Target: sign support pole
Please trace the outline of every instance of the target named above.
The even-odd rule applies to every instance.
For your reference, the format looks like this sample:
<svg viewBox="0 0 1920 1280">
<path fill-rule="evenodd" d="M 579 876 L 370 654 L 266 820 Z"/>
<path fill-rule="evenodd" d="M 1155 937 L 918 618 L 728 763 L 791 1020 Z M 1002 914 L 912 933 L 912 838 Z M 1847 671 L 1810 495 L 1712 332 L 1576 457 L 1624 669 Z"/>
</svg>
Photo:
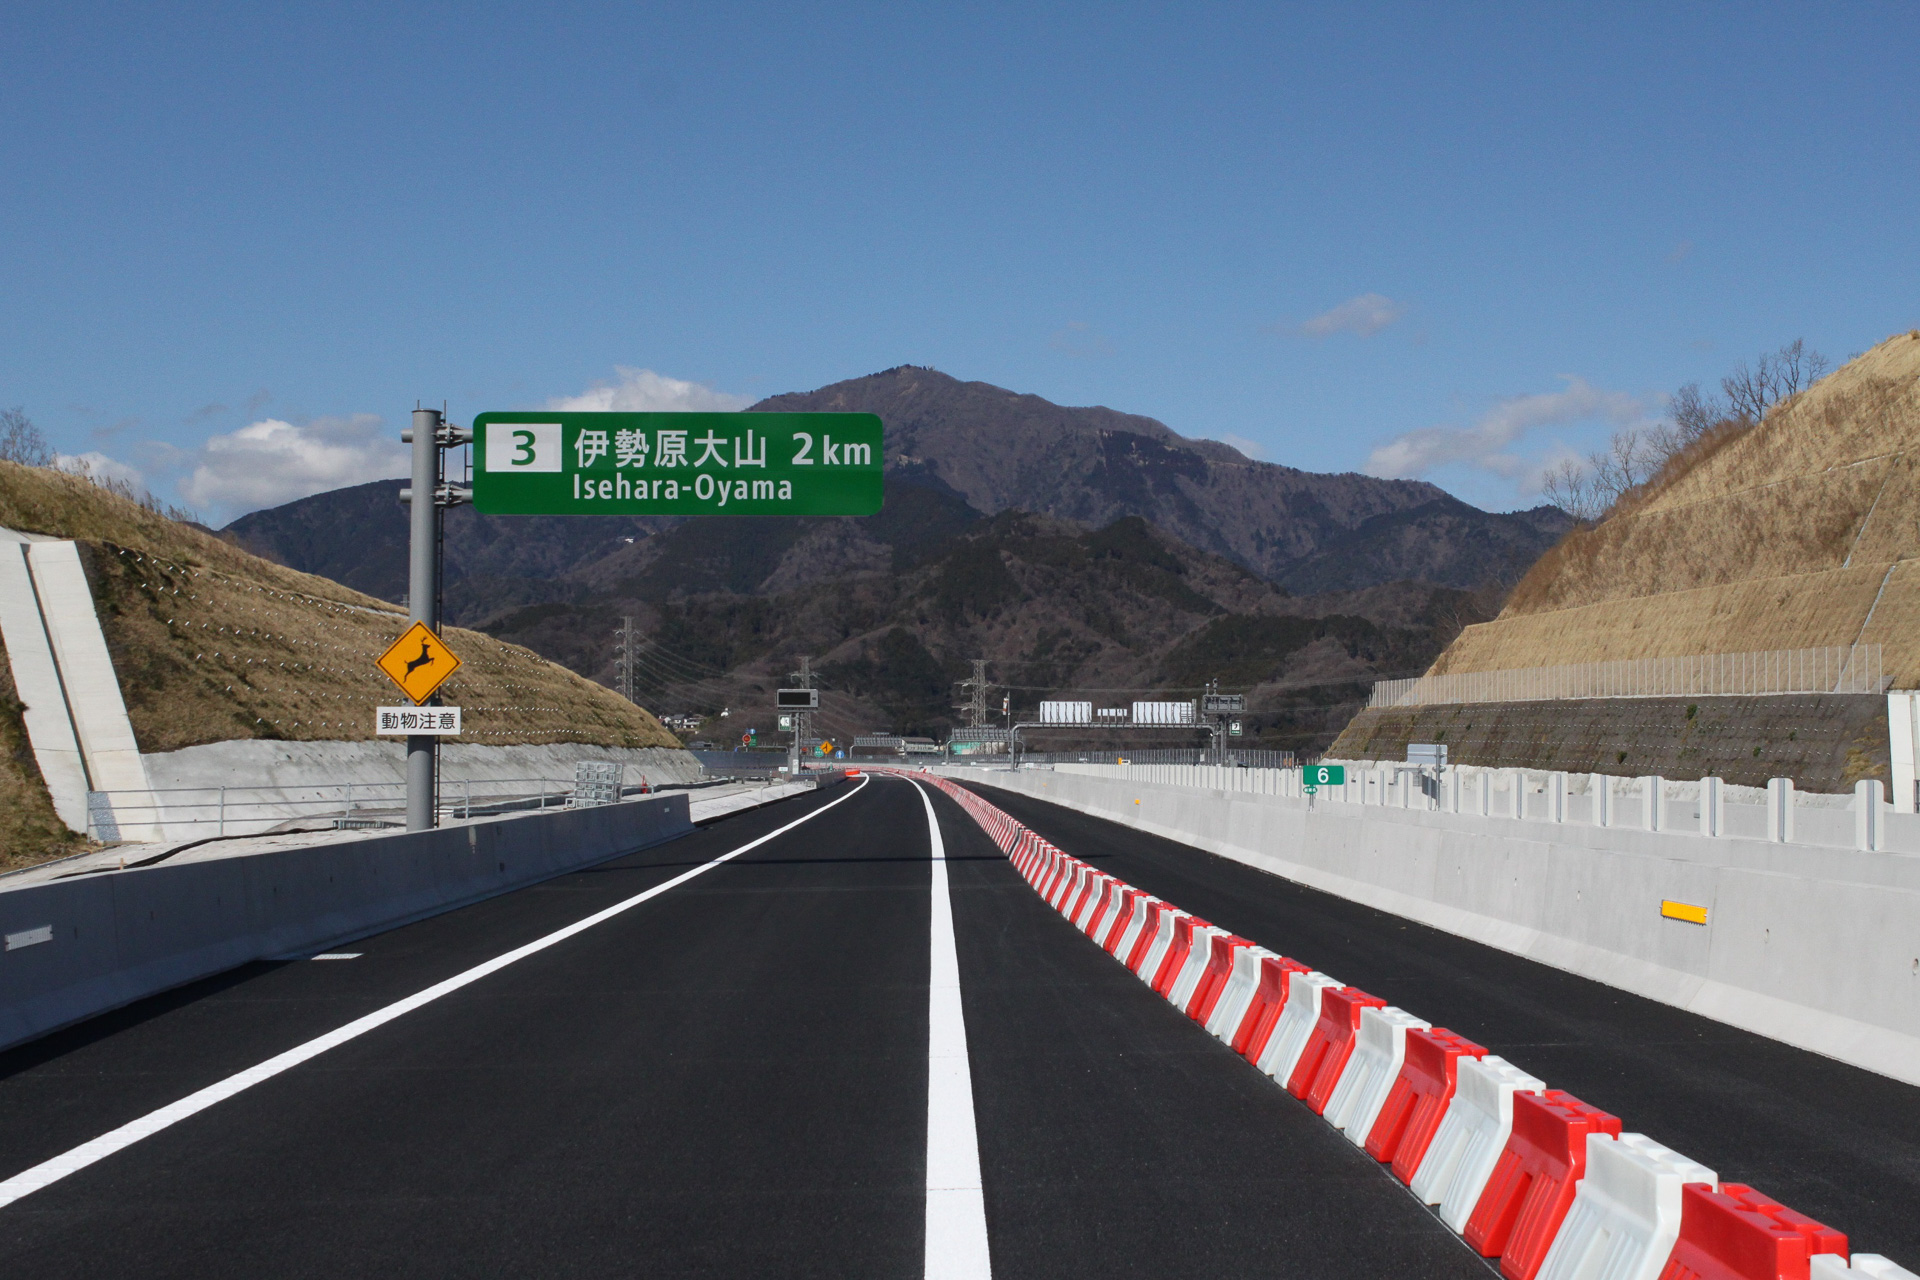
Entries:
<svg viewBox="0 0 1920 1280">
<path fill-rule="evenodd" d="M 409 585 L 408 599 L 410 619 L 438 633 L 439 559 L 438 503 L 441 413 L 430 409 L 416 409 L 412 414 Z M 409 735 L 406 740 L 406 830 L 428 830 L 438 825 L 435 801 L 436 738 L 428 735 Z"/>
</svg>

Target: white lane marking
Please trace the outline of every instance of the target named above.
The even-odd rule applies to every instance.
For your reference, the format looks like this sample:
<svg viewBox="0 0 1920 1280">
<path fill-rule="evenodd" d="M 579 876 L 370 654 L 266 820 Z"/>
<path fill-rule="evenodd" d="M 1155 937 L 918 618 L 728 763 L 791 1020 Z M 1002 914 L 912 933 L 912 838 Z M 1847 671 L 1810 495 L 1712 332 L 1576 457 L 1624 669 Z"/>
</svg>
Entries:
<svg viewBox="0 0 1920 1280">
<path fill-rule="evenodd" d="M 341 961 L 359 958 L 365 953 L 349 952 L 315 954 L 311 959 L 317 961 Z"/>
<path fill-rule="evenodd" d="M 272 1077 L 633 908 L 731 860 L 819 816 L 856 795 L 867 784 L 864 778 L 859 786 L 818 809 L 702 865 L 527 944 L 503 954 L 198 1091 L 0 1182 L 0 1209 Z"/>
<path fill-rule="evenodd" d="M 968 1054 L 944 845 L 935 811 L 924 788 L 913 782 L 926 810 L 932 858 L 931 886 L 925 1276 L 932 1280 L 980 1280 L 992 1276 Z"/>
</svg>

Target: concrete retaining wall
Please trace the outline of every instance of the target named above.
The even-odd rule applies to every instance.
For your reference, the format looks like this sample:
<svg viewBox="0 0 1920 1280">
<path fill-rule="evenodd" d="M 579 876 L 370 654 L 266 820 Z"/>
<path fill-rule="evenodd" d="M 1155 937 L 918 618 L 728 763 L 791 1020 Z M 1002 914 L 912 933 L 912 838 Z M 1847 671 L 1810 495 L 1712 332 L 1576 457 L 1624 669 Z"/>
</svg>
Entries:
<svg viewBox="0 0 1920 1280">
<path fill-rule="evenodd" d="M 605 806 L 476 822 L 467 825 L 235 857 L 83 876 L 0 892 L 0 934 L 8 935 L 7 950 L 0 952 L 0 1049 L 155 993 L 259 959 L 311 952 L 607 860 L 690 832 L 688 798 L 681 792 Z M 41 930 L 50 930 L 50 941 L 29 943 Z"/>
<path fill-rule="evenodd" d="M 1205 849 L 1298 882 L 1906 1081 L 1920 1085 L 1920 856 L 1811 847 L 1753 840 L 1514 820 L 1356 804 L 1323 804 L 1310 811 L 1302 799 L 1040 770 L 1012 772 L 955 768 L 942 771 L 963 781 L 1017 791 Z M 1663 898 L 1708 907 L 1705 926 L 1661 917 Z"/>
</svg>

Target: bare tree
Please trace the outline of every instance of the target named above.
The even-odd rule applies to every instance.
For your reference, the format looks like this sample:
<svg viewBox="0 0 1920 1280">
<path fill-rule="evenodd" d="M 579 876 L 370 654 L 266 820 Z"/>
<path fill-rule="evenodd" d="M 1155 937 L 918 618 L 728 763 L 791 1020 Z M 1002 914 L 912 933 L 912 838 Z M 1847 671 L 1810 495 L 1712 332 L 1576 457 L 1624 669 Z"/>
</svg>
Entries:
<svg viewBox="0 0 1920 1280">
<path fill-rule="evenodd" d="M 1751 369 L 1743 361 L 1721 384 L 1726 400 L 1702 392 L 1698 384 L 1683 385 L 1671 400 L 1667 421 L 1644 427 L 1628 427 L 1614 434 L 1607 447 L 1582 460 L 1567 458 L 1544 474 L 1542 496 L 1580 520 L 1591 523 L 1602 519 L 1623 499 L 1650 481 L 1677 455 L 1716 430 L 1729 426 L 1742 430 L 1758 424 L 1771 409 L 1804 391 L 1828 371 L 1828 361 L 1798 339 L 1775 352 L 1763 354 Z"/>
<path fill-rule="evenodd" d="M 1725 403 L 1710 395 L 1703 395 L 1697 383 L 1688 383 L 1676 392 L 1669 405 L 1669 416 L 1676 434 L 1678 447 L 1684 447 L 1703 437 L 1717 425 L 1731 416 Z"/>
<path fill-rule="evenodd" d="M 55 455 L 42 434 L 20 407 L 0 410 L 0 459 L 30 466 L 47 466 L 52 464 Z"/>
<path fill-rule="evenodd" d="M 1743 361 L 1721 384 L 1729 402 L 1733 418 L 1751 425 L 1759 423 L 1774 406 L 1793 397 L 1823 376 L 1829 367 L 1826 359 L 1817 352 L 1806 350 L 1803 339 L 1797 339 L 1773 353 L 1762 355 L 1751 370 Z"/>
</svg>

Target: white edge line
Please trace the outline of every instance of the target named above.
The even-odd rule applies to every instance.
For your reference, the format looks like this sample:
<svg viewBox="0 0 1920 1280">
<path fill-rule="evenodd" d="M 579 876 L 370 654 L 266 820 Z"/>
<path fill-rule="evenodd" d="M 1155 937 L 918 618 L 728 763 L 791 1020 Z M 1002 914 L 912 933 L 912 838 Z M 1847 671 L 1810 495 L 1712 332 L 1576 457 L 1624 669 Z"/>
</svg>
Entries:
<svg viewBox="0 0 1920 1280">
<path fill-rule="evenodd" d="M 15 1202 L 226 1099 L 536 953 L 568 939 L 711 870 L 819 816 L 856 795 L 867 783 L 861 785 L 823 806 L 725 854 L 578 921 L 471 968 L 253 1066 L 1 1181 L 0 1209 Z"/>
<path fill-rule="evenodd" d="M 929 795 L 917 780 L 909 779 L 922 801 L 928 821 L 931 858 L 927 1153 L 924 1275 L 931 1280 L 984 1280 L 992 1276 L 968 1051 L 944 843 Z"/>
</svg>

